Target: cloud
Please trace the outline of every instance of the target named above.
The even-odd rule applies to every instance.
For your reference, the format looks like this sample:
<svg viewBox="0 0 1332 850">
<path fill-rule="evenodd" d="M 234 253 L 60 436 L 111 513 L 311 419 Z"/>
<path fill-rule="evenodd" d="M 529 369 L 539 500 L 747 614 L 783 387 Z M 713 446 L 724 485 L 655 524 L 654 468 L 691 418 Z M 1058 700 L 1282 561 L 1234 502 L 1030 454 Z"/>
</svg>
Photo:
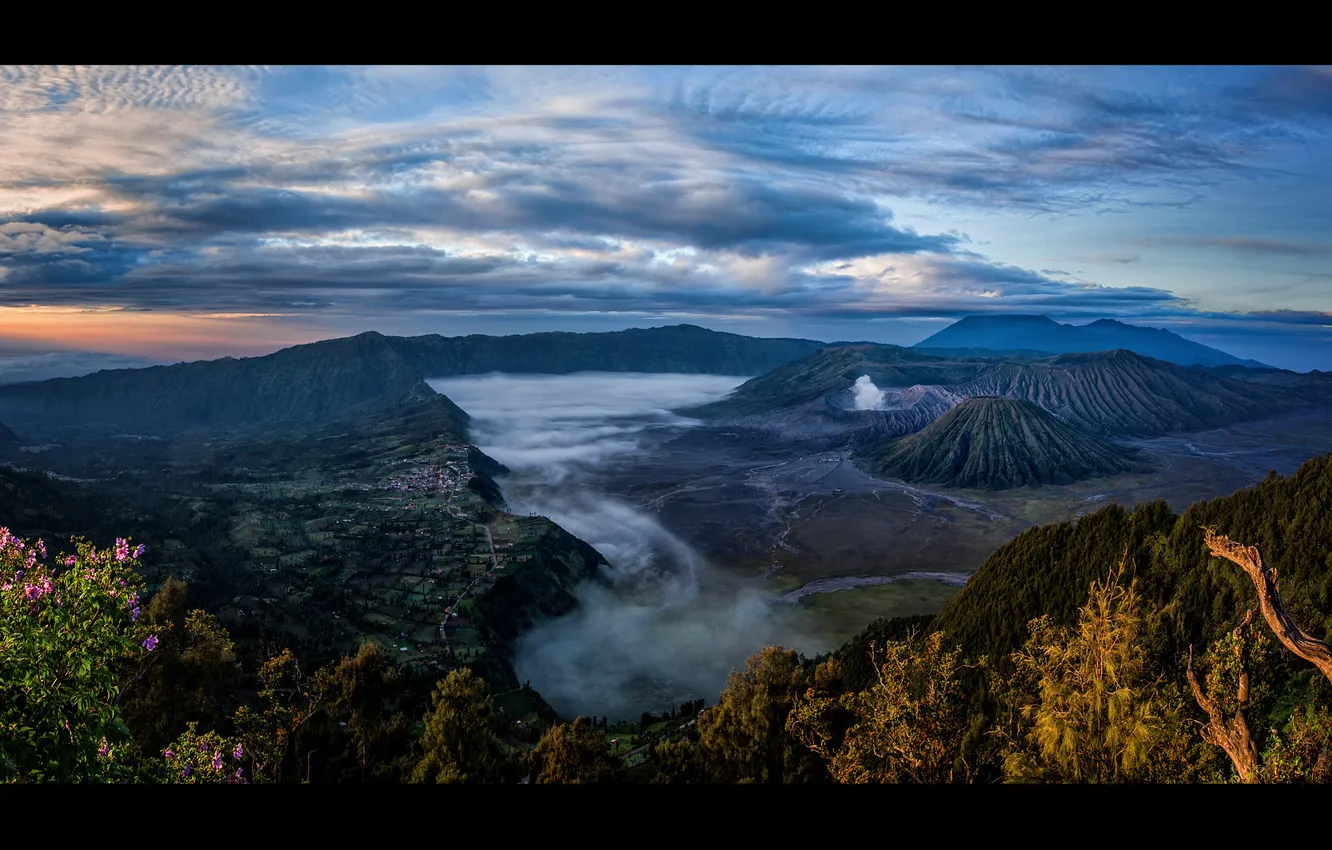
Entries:
<svg viewBox="0 0 1332 850">
<path fill-rule="evenodd" d="M 1034 271 L 978 254 L 965 233 L 920 230 L 896 212 L 908 199 L 945 213 L 978 209 L 1009 216 L 1134 212 L 1197 203 L 1213 185 L 1272 174 L 1274 154 L 1301 146 L 1316 152 L 1327 128 L 1319 110 L 1327 76 L 1316 70 L 1187 72 L 1157 69 L 601 68 L 16 68 L 0 72 L 0 304 L 78 305 L 228 314 L 370 315 L 401 310 L 584 312 L 870 318 L 1063 308 L 1076 313 L 1188 306 L 1155 286 L 1097 286 L 1078 271 Z M 1226 246 L 1252 254 L 1319 256 L 1321 249 L 1243 233 Z M 1138 257 L 1094 250 L 1082 263 L 1137 264 Z"/>
<path fill-rule="evenodd" d="M 1325 328 L 1332 326 L 1332 312 L 1285 310 L 1273 310 L 1271 311 L 1256 311 L 1234 317 L 1242 322 L 1264 321 L 1282 324 L 1309 325 Z"/>
<path fill-rule="evenodd" d="M 0 384 L 45 380 L 60 377 L 76 377 L 107 369 L 138 368 L 154 365 L 159 361 L 142 358 L 86 352 L 52 352 L 37 354 L 0 354 Z"/>
<path fill-rule="evenodd" d="M 1140 263 L 1141 257 L 1136 254 L 1129 255 L 1101 252 L 1090 256 L 1078 258 L 1076 261 L 1093 264 L 1103 264 L 1122 265 Z"/>
<path fill-rule="evenodd" d="M 566 376 L 498 375 L 430 380 L 431 385 L 480 420 L 477 424 L 479 445 L 509 467 L 536 473 L 550 480 L 564 480 L 576 469 L 637 452 L 645 430 L 686 427 L 692 423 L 670 411 L 701 404 L 723 396 L 751 376 L 650 375 L 607 375 L 587 374 L 572 378 Z M 566 404 L 571 392 L 581 400 L 576 408 Z"/>
<path fill-rule="evenodd" d="M 1332 254 L 1332 243 L 1321 243 L 1264 238 L 1242 237 L 1179 236 L 1177 237 L 1155 237 L 1153 241 L 1193 247 L 1214 248 L 1226 249 L 1241 254 L 1266 255 L 1297 257 L 1320 257 Z"/>
<path fill-rule="evenodd" d="M 190 109 L 213 109 L 233 107 L 248 101 L 251 93 L 249 83 L 262 69 L 207 66 L 11 66 L 0 69 L 0 113 L 44 112 L 53 109 L 65 114 L 77 112 L 103 114 L 138 107 Z"/>
<path fill-rule="evenodd" d="M 1195 202 L 1202 186 L 1265 172 L 1256 157 L 1276 146 L 1299 138 L 1296 130 L 1280 123 L 1288 111 L 1268 109 L 1264 98 L 1273 82 L 1238 84 L 1219 73 L 1205 79 L 1181 74 L 1168 94 L 1149 71 L 1088 69 L 912 69 L 837 71 L 808 70 L 796 80 L 764 81 L 756 68 L 752 75 L 726 74 L 716 81 L 683 89 L 670 104 L 669 114 L 687 116 L 687 127 L 700 140 L 747 158 L 876 185 L 883 191 L 988 208 L 1021 206 L 1038 213 L 1061 213 L 1088 207 L 1123 210 Z"/>
</svg>

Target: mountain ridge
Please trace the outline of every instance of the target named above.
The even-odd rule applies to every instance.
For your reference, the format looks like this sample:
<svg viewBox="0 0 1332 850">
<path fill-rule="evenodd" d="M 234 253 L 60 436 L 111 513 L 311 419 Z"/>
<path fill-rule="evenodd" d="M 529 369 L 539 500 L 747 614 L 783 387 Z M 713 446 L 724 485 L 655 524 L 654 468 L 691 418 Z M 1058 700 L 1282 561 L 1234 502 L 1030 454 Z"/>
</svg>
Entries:
<svg viewBox="0 0 1332 850">
<path fill-rule="evenodd" d="M 683 324 L 668 327 L 584 334 L 558 332 L 502 337 L 388 336 L 375 331 L 288 347 L 267 355 L 98 371 L 90 375 L 0 385 L 0 419 L 26 431 L 55 431 L 66 434 L 129 431 L 160 434 L 185 430 L 231 430 L 312 422 L 366 405 L 384 404 L 406 395 L 427 398 L 438 395 L 423 379 L 500 371 L 557 374 L 581 371 L 619 371 L 756 374 L 825 346 L 814 340 L 753 338 Z M 456 410 L 460 423 L 465 423 L 466 413 Z"/>
<path fill-rule="evenodd" d="M 1103 318 L 1084 325 L 1061 324 L 1044 315 L 988 316 L 966 316 L 912 347 L 926 349 L 1026 349 L 1047 350 L 1054 354 L 1077 353 L 1119 349 L 1126 349 L 1142 355 L 1186 366 L 1194 365 L 1205 366 L 1241 365 L 1253 368 L 1272 368 L 1257 361 L 1244 359 L 1188 339 L 1166 329 L 1132 325 L 1115 319 Z"/>
<path fill-rule="evenodd" d="M 548 332 L 503 336 L 473 335 L 454 337 L 431 335 L 412 337 L 386 337 L 397 352 L 428 378 L 501 372 L 559 374 L 583 371 L 661 372 L 745 375 L 760 374 L 828 345 L 821 340 L 752 337 L 683 324 L 644 329 L 636 328 L 610 332 Z"/>
<path fill-rule="evenodd" d="M 1062 354 L 1048 360 L 1018 365 L 998 364 L 957 391 L 965 395 L 999 395 L 1024 397 L 1090 433 L 1123 436 L 1147 436 L 1198 430 L 1261 419 L 1303 406 L 1296 396 L 1279 388 L 1207 376 L 1190 369 L 1123 349 L 1109 351 Z"/>
<path fill-rule="evenodd" d="M 26 430 L 56 430 L 66 433 L 116 431 L 159 434 L 194 429 L 248 429 L 271 424 L 312 422 L 363 405 L 411 395 L 424 398 L 437 395 L 380 335 L 362 335 L 283 349 L 268 355 L 104 371 L 85 376 L 0 386 L 0 417 Z"/>
<path fill-rule="evenodd" d="M 929 423 L 920 417 L 893 412 L 852 410 L 848 392 L 860 376 L 868 377 L 879 390 L 897 394 L 910 387 L 932 386 L 960 399 L 978 396 L 1010 396 L 1028 399 L 1088 433 L 1115 436 L 1149 436 L 1196 430 L 1261 419 L 1326 402 L 1323 396 L 1299 386 L 1284 386 L 1273 382 L 1241 381 L 1147 357 L 1125 350 L 1063 354 L 1041 360 L 996 361 L 989 358 L 946 358 L 913 350 L 871 344 L 823 349 L 742 384 L 729 397 L 685 412 L 689 415 L 761 428 L 768 422 L 775 431 L 815 435 L 847 434 L 877 423 L 877 436 L 904 435 Z"/>
</svg>

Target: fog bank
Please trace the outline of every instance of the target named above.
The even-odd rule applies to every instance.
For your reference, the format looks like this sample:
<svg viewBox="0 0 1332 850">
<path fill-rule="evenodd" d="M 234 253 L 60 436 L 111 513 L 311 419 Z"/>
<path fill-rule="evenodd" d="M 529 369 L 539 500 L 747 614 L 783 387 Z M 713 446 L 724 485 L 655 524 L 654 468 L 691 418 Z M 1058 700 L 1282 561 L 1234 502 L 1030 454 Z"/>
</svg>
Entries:
<svg viewBox="0 0 1332 850">
<path fill-rule="evenodd" d="M 795 618 L 790 606 L 770 606 L 771 591 L 756 583 L 737 582 L 716 569 L 651 514 L 600 489 L 597 472 L 625 462 L 697 423 L 669 411 L 718 399 L 746 380 L 742 377 L 608 373 L 585 373 L 562 376 L 494 375 L 429 381 L 472 415 L 476 445 L 514 471 L 501 484 L 513 512 L 546 515 L 599 550 L 611 564 L 612 587 L 583 586 L 579 611 L 540 626 L 522 640 L 515 660 L 519 679 L 528 680 L 564 716 L 584 714 L 630 718 L 646 710 L 662 710 L 681 700 L 702 697 L 714 703 L 730 670 L 767 643 L 780 643 L 809 653 L 818 650 L 812 639 L 790 624 Z"/>
<path fill-rule="evenodd" d="M 106 369 L 142 368 L 157 365 L 157 361 L 144 358 L 109 354 L 82 352 L 53 352 L 49 353 L 0 353 L 0 384 L 6 384 L 82 376 Z"/>
</svg>

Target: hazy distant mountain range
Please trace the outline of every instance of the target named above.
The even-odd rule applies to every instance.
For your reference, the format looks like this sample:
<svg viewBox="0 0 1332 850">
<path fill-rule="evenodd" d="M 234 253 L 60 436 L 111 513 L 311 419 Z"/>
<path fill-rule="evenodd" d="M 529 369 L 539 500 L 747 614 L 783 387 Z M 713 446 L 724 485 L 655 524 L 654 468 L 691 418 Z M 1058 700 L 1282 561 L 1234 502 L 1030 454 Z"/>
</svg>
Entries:
<svg viewBox="0 0 1332 850">
<path fill-rule="evenodd" d="M 76 377 L 108 369 L 140 368 L 158 365 L 160 361 L 130 356 L 90 352 L 9 353 L 0 352 L 0 385 L 21 382 L 35 381 L 63 377 Z"/>
<path fill-rule="evenodd" d="M 172 433 L 184 430 L 232 431 L 313 422 L 410 398 L 446 406 L 457 431 L 465 434 L 468 415 L 422 381 L 426 378 L 494 372 L 568 373 L 582 371 L 667 372 L 758 375 L 725 400 L 695 412 L 712 419 L 750 418 L 752 426 L 824 439 L 854 433 L 854 443 L 917 432 L 968 397 L 985 396 L 1023 397 L 1086 432 L 1111 436 L 1146 435 L 1221 426 L 1332 400 L 1332 375 L 1291 373 L 1246 363 L 1168 333 L 1107 321 L 1093 324 L 1101 338 L 1123 333 L 1146 342 L 1177 341 L 1185 354 L 1198 349 L 1235 362 L 1220 366 L 1187 368 L 1127 350 L 1033 358 L 1053 337 L 1026 333 L 1019 353 L 995 351 L 992 346 L 1015 344 L 1011 337 L 974 335 L 967 328 L 1025 325 L 1065 334 L 1085 331 L 1038 317 L 964 321 L 914 348 L 864 343 L 826 345 L 816 340 L 754 338 L 684 325 L 603 333 L 543 333 L 504 337 L 390 337 L 375 332 L 296 346 L 266 356 L 103 371 L 87 376 L 0 386 L 0 420 L 27 442 L 56 433 Z M 865 375 L 881 390 L 881 403 L 871 410 L 854 408 L 846 394 Z"/>
<path fill-rule="evenodd" d="M 1003 351 L 1019 351 L 1025 354 L 1045 352 L 1049 354 L 1081 353 L 1119 349 L 1126 349 L 1141 355 L 1182 365 L 1216 366 L 1241 365 L 1256 368 L 1272 368 L 1256 361 L 1243 359 L 1187 339 L 1167 330 L 1132 325 L 1111 319 L 1100 319 L 1085 325 L 1061 324 L 1045 316 L 970 316 L 962 319 L 914 346 L 920 349 L 987 349 Z"/>
</svg>

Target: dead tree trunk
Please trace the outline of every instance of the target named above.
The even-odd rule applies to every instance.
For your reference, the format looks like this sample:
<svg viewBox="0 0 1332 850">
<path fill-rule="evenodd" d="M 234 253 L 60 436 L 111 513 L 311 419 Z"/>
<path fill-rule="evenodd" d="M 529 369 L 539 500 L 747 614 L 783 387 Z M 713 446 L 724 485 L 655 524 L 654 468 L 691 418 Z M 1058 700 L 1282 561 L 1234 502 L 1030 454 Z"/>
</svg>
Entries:
<svg viewBox="0 0 1332 850">
<path fill-rule="evenodd" d="M 1252 581 L 1258 594 L 1260 609 L 1264 619 L 1281 642 L 1289 651 L 1313 665 L 1332 682 L 1332 647 L 1304 632 L 1284 608 L 1277 588 L 1277 569 L 1264 566 L 1258 548 L 1235 543 L 1212 528 L 1204 527 L 1206 545 L 1212 555 L 1238 565 Z M 1244 783 L 1260 782 L 1260 767 L 1255 745 L 1250 735 L 1244 712 L 1248 697 L 1249 681 L 1242 654 L 1242 641 L 1236 641 L 1236 653 L 1240 655 L 1240 675 L 1236 713 L 1227 719 L 1214 699 L 1209 699 L 1203 692 L 1193 671 L 1191 649 L 1187 672 L 1188 680 L 1198 703 L 1208 714 L 1209 721 L 1202 731 L 1204 740 L 1223 749 L 1231 760 Z M 1321 777 L 1329 771 L 1329 752 L 1323 751 L 1314 768 L 1314 773 Z M 1234 632 L 1237 639 L 1253 621 L 1253 612 L 1249 609 L 1243 622 Z"/>
<path fill-rule="evenodd" d="M 1277 569 L 1265 567 L 1257 548 L 1234 543 L 1227 536 L 1217 534 L 1213 528 L 1204 528 L 1206 544 L 1213 556 L 1227 560 L 1241 567 L 1253 582 L 1258 594 L 1261 613 L 1271 629 L 1288 650 L 1316 667 L 1332 682 L 1332 646 L 1311 637 L 1298 626 L 1284 609 L 1277 588 Z"/>
<path fill-rule="evenodd" d="M 1202 730 L 1202 736 L 1206 742 L 1224 750 L 1236 769 L 1242 782 L 1251 784 L 1259 782 L 1259 759 L 1255 744 L 1250 734 L 1244 712 L 1249 694 L 1249 677 L 1244 665 L 1242 642 L 1236 641 L 1235 651 L 1240 664 L 1240 675 L 1236 702 L 1237 706 L 1233 716 L 1226 718 L 1217 701 L 1205 695 L 1193 670 L 1191 649 L 1187 669 L 1187 677 L 1196 700 L 1208 715 L 1209 722 Z M 1234 631 L 1236 638 L 1241 638 L 1244 631 L 1252 622 L 1252 611 L 1248 611 L 1244 621 Z"/>
</svg>

